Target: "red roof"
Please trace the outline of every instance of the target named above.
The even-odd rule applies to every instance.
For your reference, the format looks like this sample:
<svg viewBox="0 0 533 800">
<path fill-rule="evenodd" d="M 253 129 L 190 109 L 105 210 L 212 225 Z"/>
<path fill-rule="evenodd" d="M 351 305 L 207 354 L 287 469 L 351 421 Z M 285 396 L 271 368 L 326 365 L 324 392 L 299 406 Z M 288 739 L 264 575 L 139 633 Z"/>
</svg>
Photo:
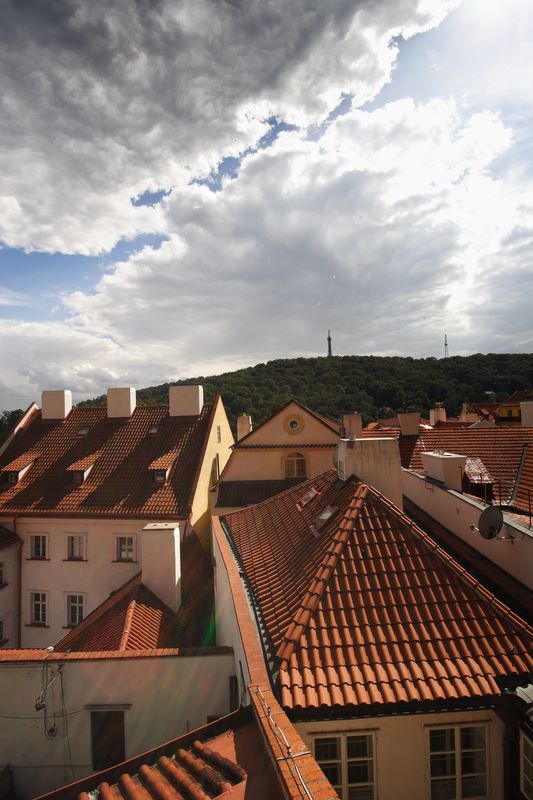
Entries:
<svg viewBox="0 0 533 800">
<path fill-rule="evenodd" d="M 340 484 L 334 470 L 256 506 L 227 515 L 222 519 L 248 580 L 267 633 L 265 644 L 279 659 L 279 689 L 281 704 L 287 708 L 309 708 L 468 699 L 500 694 L 496 678 L 533 670 L 530 648 L 531 628 L 473 578 L 423 531 L 373 489 L 352 479 Z M 316 536 L 310 526 L 327 506 L 335 511 Z M 297 503 L 312 485 L 320 492 L 299 511 Z"/>
<path fill-rule="evenodd" d="M 213 417 L 215 405 L 205 406 L 199 416 L 170 417 L 166 406 L 137 407 L 130 418 L 108 418 L 106 408 L 74 408 L 65 421 L 42 420 L 39 412 L 34 414 L 28 425 L 19 431 L 0 458 L 0 469 L 10 468 L 21 460 L 40 456 L 15 486 L 0 485 L 0 514 L 80 515 L 90 516 L 187 518 L 190 509 L 200 465 Z M 150 471 L 152 463 L 161 458 L 170 459 L 173 465 L 165 484 L 155 483 Z M 83 484 L 72 484 L 72 469 L 84 469 L 94 461 L 94 465 Z M 156 433 L 148 433 L 151 427 L 157 427 Z"/>
<path fill-rule="evenodd" d="M 142 583 L 141 571 L 115 592 L 55 645 L 55 652 L 68 651 L 88 652 L 101 651 L 118 651 L 168 648 L 207 643 L 206 631 L 210 628 L 212 612 L 212 570 L 207 556 L 196 535 L 191 533 L 181 544 L 182 585 L 182 603 L 176 614 Z"/>
<path fill-rule="evenodd" d="M 446 429 L 422 430 L 412 445 L 410 457 L 406 447 L 402 452 L 402 439 L 400 439 L 400 450 L 402 458 L 402 465 L 422 473 L 423 467 L 420 454 L 425 451 L 440 450 L 482 460 L 486 472 L 494 479 L 494 494 L 499 500 L 499 490 L 501 482 L 501 499 L 505 503 L 510 501 L 514 490 L 522 457 L 523 448 L 526 443 L 533 444 L 533 428 L 513 427 L 490 428 Z M 410 440 L 415 437 L 403 437 Z"/>
</svg>

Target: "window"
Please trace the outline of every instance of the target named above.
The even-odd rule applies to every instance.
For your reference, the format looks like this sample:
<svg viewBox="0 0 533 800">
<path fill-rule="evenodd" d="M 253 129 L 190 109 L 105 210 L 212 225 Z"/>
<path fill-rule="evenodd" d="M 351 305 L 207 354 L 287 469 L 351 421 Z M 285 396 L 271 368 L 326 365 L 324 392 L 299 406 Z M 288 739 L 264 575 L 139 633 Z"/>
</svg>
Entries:
<svg viewBox="0 0 533 800">
<path fill-rule="evenodd" d="M 30 535 L 30 559 L 38 559 L 45 560 L 47 557 L 47 539 L 46 535 Z"/>
<path fill-rule="evenodd" d="M 30 619 L 32 625 L 47 625 L 47 594 L 44 592 L 30 592 Z"/>
<path fill-rule="evenodd" d="M 167 476 L 167 470 L 163 469 L 154 469 L 153 472 L 154 481 L 157 483 L 163 484 L 166 482 Z"/>
<path fill-rule="evenodd" d="M 8 485 L 12 486 L 18 483 L 19 477 L 19 472 L 17 471 L 8 471 L 7 474 Z"/>
<path fill-rule="evenodd" d="M 373 734 L 362 733 L 360 734 L 344 734 L 328 737 L 322 737 L 314 739 L 314 750 L 315 758 L 324 773 L 339 795 L 344 800 L 375 800 L 375 746 Z"/>
<path fill-rule="evenodd" d="M 85 599 L 83 594 L 72 594 L 68 593 L 66 597 L 67 611 L 67 627 L 73 627 L 79 624 L 84 619 L 84 611 Z"/>
<path fill-rule="evenodd" d="M 217 425 L 216 429 L 217 443 L 221 443 L 221 426 L 219 425 Z"/>
<path fill-rule="evenodd" d="M 533 741 L 522 731 L 520 731 L 520 789 L 522 793 L 527 800 L 533 800 Z"/>
<path fill-rule="evenodd" d="M 74 470 L 72 473 L 72 480 L 75 485 L 79 485 L 83 484 L 85 476 L 85 475 L 84 471 L 80 470 Z"/>
<path fill-rule="evenodd" d="M 306 478 L 306 461 L 304 456 L 298 452 L 287 456 L 285 463 L 285 478 Z"/>
<path fill-rule="evenodd" d="M 433 729 L 429 731 L 429 743 L 431 800 L 462 800 L 466 798 L 488 798 L 486 752 L 486 726 L 475 725 Z"/>
<path fill-rule="evenodd" d="M 129 562 L 134 561 L 134 536 L 116 536 L 116 561 L 127 561 Z"/>
<path fill-rule="evenodd" d="M 80 561 L 85 559 L 85 536 L 82 534 L 73 534 L 67 536 L 67 560 L 75 560 Z"/>
</svg>

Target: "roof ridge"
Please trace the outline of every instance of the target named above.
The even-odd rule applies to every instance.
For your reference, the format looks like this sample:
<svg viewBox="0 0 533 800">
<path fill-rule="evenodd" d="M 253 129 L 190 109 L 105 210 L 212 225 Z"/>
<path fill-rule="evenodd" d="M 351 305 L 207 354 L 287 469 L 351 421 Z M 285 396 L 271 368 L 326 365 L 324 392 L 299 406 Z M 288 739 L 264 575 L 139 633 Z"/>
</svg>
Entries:
<svg viewBox="0 0 533 800">
<path fill-rule="evenodd" d="M 209 418 L 206 431 L 203 440 L 200 455 L 196 467 L 195 474 L 187 500 L 187 510 L 190 515 L 194 498 L 200 477 L 205 455 L 207 450 L 207 446 L 211 435 L 217 410 L 221 405 L 225 414 L 225 408 L 220 394 L 216 394 L 211 404 L 209 404 Z M 196 422 L 200 422 L 202 415 L 201 411 Z M 206 403 L 203 408 L 206 408 Z"/>
<path fill-rule="evenodd" d="M 460 579 L 469 585 L 471 589 L 485 601 L 489 601 L 499 615 L 509 620 L 515 627 L 529 635 L 533 635 L 533 627 L 523 618 L 515 612 L 493 592 L 484 585 L 481 580 L 477 579 L 449 553 L 428 533 L 419 526 L 413 520 L 397 507 L 374 487 L 368 487 L 374 500 L 378 499 L 400 518 L 409 526 L 411 533 L 457 574 Z"/>
<path fill-rule="evenodd" d="M 279 646 L 276 655 L 283 661 L 288 661 L 294 650 L 321 598 L 347 541 L 349 536 L 353 529 L 348 523 L 353 521 L 358 515 L 366 499 L 369 487 L 363 483 L 359 483 L 355 489 L 349 507 L 338 524 L 337 529 L 332 539 L 312 580 L 295 613 L 292 621 L 287 629 Z"/>
<path fill-rule="evenodd" d="M 137 603 L 137 598 L 141 584 L 139 583 L 135 588 L 130 599 L 124 620 L 123 628 L 118 648 L 118 650 L 126 650 L 133 622 L 133 619 Z"/>
</svg>

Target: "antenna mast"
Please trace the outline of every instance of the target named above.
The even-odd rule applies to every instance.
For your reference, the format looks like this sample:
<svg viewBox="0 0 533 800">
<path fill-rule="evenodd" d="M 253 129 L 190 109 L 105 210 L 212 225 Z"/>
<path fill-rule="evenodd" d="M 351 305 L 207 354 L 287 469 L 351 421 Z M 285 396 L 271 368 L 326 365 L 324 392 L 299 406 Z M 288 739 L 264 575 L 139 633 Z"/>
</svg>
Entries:
<svg viewBox="0 0 533 800">
<path fill-rule="evenodd" d="M 330 331 L 328 328 L 328 335 L 327 339 L 328 347 L 328 351 L 327 355 L 328 357 L 332 357 L 332 341 L 330 333 Z"/>
<path fill-rule="evenodd" d="M 447 334 L 445 332 L 444 343 L 444 358 L 448 358 L 449 355 L 448 346 Z"/>
</svg>

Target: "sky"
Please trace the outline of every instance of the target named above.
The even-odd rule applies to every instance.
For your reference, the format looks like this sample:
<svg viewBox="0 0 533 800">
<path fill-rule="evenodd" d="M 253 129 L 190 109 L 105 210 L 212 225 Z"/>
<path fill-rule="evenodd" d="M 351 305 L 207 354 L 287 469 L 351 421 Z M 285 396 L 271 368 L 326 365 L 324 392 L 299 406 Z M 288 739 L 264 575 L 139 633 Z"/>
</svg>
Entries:
<svg viewBox="0 0 533 800">
<path fill-rule="evenodd" d="M 0 44 L 0 409 L 24 408 L 45 389 L 70 388 L 76 401 L 103 393 L 110 386 L 148 386 L 185 377 L 214 374 L 278 358 L 325 355 L 327 330 L 331 328 L 334 353 L 443 357 L 445 332 L 451 354 L 533 351 L 533 199 L 532 74 L 533 4 L 528 0 L 214 0 L 93 0 L 3 0 Z"/>
</svg>

